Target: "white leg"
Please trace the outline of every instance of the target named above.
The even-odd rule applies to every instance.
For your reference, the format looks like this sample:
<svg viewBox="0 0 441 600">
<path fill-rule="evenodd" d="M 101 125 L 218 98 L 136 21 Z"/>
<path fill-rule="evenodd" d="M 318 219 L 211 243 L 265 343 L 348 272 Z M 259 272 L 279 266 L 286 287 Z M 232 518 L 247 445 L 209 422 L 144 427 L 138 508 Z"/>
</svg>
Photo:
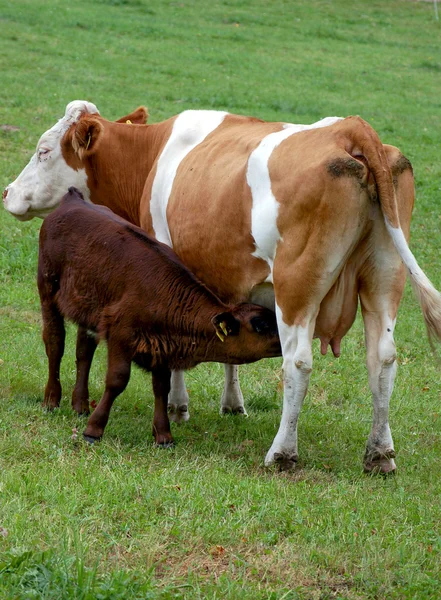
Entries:
<svg viewBox="0 0 441 600">
<path fill-rule="evenodd" d="M 170 421 L 180 423 L 188 421 L 190 417 L 188 409 L 189 398 L 184 379 L 184 371 L 172 371 L 171 382 L 171 388 L 168 397 L 168 412 Z"/>
<path fill-rule="evenodd" d="M 238 374 L 238 366 L 234 365 L 224 364 L 225 372 L 225 381 L 224 388 L 221 400 L 220 414 L 227 414 L 227 413 L 247 415 L 244 405 L 244 401 L 240 386 Z"/>
<path fill-rule="evenodd" d="M 364 471 L 369 472 L 375 471 L 385 473 L 393 472 L 396 468 L 394 460 L 395 455 L 393 442 L 388 420 L 390 399 L 393 389 L 397 366 L 396 359 L 396 352 L 393 334 L 396 321 L 390 318 L 386 311 L 371 312 L 363 311 L 367 351 L 367 364 L 369 376 L 369 383 L 372 394 L 373 404 L 373 425 L 368 439 L 364 461 Z"/>
<path fill-rule="evenodd" d="M 270 449 L 265 457 L 265 465 L 269 466 L 274 463 L 278 463 L 283 470 L 292 469 L 298 460 L 297 437 L 297 426 L 299 414 L 307 391 L 312 367 L 312 351 L 311 347 L 316 315 L 312 318 L 305 319 L 306 326 L 295 325 L 289 326 L 283 322 L 280 309 L 276 306 L 276 311 L 283 356 L 284 393 L 282 417 L 278 431 Z"/>
</svg>

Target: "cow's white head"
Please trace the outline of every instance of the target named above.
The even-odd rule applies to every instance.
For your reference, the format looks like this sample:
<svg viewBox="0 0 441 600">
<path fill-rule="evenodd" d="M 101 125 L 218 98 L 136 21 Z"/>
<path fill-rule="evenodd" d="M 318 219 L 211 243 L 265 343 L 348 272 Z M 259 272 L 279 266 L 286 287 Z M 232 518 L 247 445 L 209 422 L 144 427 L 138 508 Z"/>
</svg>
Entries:
<svg viewBox="0 0 441 600">
<path fill-rule="evenodd" d="M 72 125 L 78 121 L 83 113 L 99 114 L 97 107 L 90 102 L 76 100 L 67 105 L 65 115 L 50 129 L 42 135 L 37 145 L 36 151 L 28 164 L 14 182 L 7 187 L 3 194 L 3 200 L 6 210 L 20 220 L 24 221 L 37 217 L 43 218 L 56 208 L 62 197 L 70 186 L 74 186 L 82 192 L 85 199 L 89 199 L 86 170 L 82 168 L 75 169 L 67 164 L 62 152 L 61 142 L 65 134 Z"/>
</svg>

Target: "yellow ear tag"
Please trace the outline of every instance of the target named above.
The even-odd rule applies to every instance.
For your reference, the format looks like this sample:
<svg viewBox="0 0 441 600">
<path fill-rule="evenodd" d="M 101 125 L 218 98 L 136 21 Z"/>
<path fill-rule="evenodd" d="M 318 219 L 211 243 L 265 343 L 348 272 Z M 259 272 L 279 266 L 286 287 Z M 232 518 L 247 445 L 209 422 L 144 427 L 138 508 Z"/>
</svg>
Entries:
<svg viewBox="0 0 441 600">
<path fill-rule="evenodd" d="M 221 341 L 224 342 L 225 338 L 218 330 L 216 330 L 216 334 Z"/>
<path fill-rule="evenodd" d="M 131 120 L 126 120 L 126 124 L 132 124 Z"/>
<path fill-rule="evenodd" d="M 226 336 L 228 336 L 228 331 L 226 327 L 226 323 L 225 322 L 221 322 L 220 325 L 220 327 L 225 335 Z"/>
<path fill-rule="evenodd" d="M 87 151 L 90 145 L 91 139 L 91 134 L 89 133 L 87 140 L 86 147 L 86 149 Z"/>
</svg>

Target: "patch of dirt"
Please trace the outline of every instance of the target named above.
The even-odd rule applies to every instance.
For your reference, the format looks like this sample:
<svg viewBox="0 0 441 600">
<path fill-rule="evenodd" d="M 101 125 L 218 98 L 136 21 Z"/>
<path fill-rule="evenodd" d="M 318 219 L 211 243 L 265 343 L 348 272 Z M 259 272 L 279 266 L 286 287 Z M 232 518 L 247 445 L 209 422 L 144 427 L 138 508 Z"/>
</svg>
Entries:
<svg viewBox="0 0 441 600">
<path fill-rule="evenodd" d="M 0 130 L 5 131 L 18 131 L 21 129 L 17 126 L 16 126 L 5 124 L 0 124 Z"/>
<path fill-rule="evenodd" d="M 32 325 L 41 325 L 42 321 L 41 314 L 39 311 L 19 310 L 14 309 L 10 307 L 2 307 L 0 310 L 0 316 L 5 316 L 17 321 L 23 322 Z"/>
</svg>

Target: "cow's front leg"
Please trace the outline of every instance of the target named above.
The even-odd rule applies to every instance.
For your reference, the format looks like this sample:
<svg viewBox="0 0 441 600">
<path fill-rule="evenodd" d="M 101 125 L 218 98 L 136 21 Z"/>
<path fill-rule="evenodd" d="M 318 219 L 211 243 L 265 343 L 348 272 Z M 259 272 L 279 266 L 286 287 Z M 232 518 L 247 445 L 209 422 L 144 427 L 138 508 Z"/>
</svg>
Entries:
<svg viewBox="0 0 441 600">
<path fill-rule="evenodd" d="M 172 371 L 170 391 L 168 395 L 168 412 L 170 420 L 176 423 L 180 423 L 188 421 L 190 417 L 189 410 L 188 411 L 189 396 L 185 384 L 184 371 Z"/>
<path fill-rule="evenodd" d="M 298 459 L 297 434 L 297 426 L 299 414 L 307 391 L 312 367 L 312 339 L 314 330 L 315 318 L 305 319 L 306 325 L 288 325 L 284 322 L 280 309 L 276 307 L 278 326 L 282 349 L 283 357 L 284 394 L 282 416 L 278 432 L 265 459 L 265 465 L 269 466 L 275 463 L 279 465 L 282 470 L 288 470 L 294 468 Z"/>
<path fill-rule="evenodd" d="M 393 473 L 396 469 L 394 458 L 395 454 L 393 442 L 388 420 L 390 399 L 393 389 L 397 366 L 396 359 L 396 351 L 393 334 L 396 320 L 390 317 L 384 309 L 372 312 L 364 307 L 362 297 L 362 309 L 364 322 L 367 351 L 367 363 L 369 378 L 369 385 L 372 393 L 373 407 L 373 424 L 368 440 L 364 460 L 364 472 Z"/>
<path fill-rule="evenodd" d="M 238 369 L 237 365 L 224 364 L 225 372 L 225 381 L 223 393 L 221 399 L 220 414 L 241 414 L 247 416 L 247 413 L 244 406 L 244 401 L 239 381 Z"/>
</svg>

